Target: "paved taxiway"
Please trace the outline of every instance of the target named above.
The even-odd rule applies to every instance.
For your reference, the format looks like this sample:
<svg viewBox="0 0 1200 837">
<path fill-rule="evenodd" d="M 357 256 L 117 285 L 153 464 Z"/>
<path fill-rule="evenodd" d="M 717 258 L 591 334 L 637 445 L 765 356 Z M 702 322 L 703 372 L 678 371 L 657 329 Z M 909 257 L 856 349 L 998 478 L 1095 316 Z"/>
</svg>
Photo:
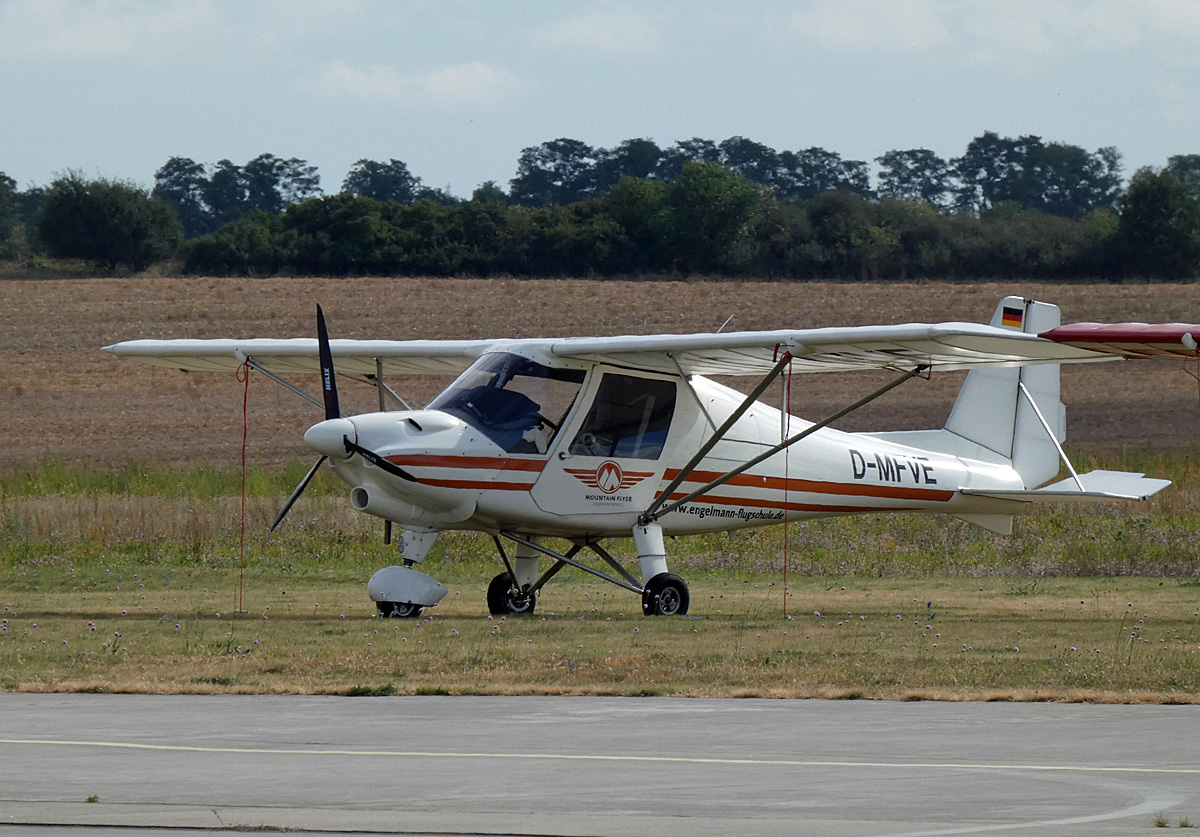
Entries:
<svg viewBox="0 0 1200 837">
<path fill-rule="evenodd" d="M 89 825 L 88 836 L 121 832 L 101 826 L 184 829 L 171 834 L 234 826 L 448 834 L 625 835 L 938 835 L 992 833 L 1086 835 L 1154 833 L 1154 815 L 1200 822 L 1200 706 L 1106 706 L 1039 704 L 853 702 L 551 697 L 402 697 L 389 698 L 61 695 L 2 694 L 0 698 L 0 834 L 59 832 L 33 824 Z"/>
</svg>

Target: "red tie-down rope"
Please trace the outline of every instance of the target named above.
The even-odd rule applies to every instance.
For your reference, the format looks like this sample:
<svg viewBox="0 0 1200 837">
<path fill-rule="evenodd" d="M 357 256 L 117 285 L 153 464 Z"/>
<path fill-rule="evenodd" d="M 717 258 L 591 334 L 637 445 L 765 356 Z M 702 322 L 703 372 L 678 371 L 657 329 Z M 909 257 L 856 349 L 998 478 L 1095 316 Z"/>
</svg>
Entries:
<svg viewBox="0 0 1200 837">
<path fill-rule="evenodd" d="M 1197 347 L 1193 352 L 1192 356 L 1196 358 L 1196 371 L 1194 372 L 1188 368 L 1188 359 L 1183 360 L 1183 368 L 1185 373 L 1197 380 L 1198 384 L 1198 399 L 1200 399 L 1200 347 Z"/>
<path fill-rule="evenodd" d="M 237 381 L 244 383 L 243 396 L 243 432 L 241 450 L 241 513 L 240 517 L 239 584 L 237 606 L 237 612 L 243 612 L 245 549 L 246 505 L 246 460 L 248 433 L 248 390 L 250 375 L 249 361 L 241 363 L 237 371 Z"/>
</svg>

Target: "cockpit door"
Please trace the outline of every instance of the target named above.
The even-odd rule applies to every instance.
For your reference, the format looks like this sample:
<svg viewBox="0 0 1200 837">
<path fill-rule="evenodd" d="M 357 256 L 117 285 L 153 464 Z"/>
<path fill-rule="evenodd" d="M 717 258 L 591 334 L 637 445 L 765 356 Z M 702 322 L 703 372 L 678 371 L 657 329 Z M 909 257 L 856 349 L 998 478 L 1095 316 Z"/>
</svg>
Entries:
<svg viewBox="0 0 1200 837">
<path fill-rule="evenodd" d="M 665 467 L 664 456 L 673 427 L 678 399 L 678 381 L 672 378 L 598 367 L 584 390 L 585 409 L 575 409 L 571 423 L 557 436 L 549 461 L 532 489 L 533 499 L 542 510 L 558 514 L 626 513 L 642 511 L 652 501 Z"/>
</svg>

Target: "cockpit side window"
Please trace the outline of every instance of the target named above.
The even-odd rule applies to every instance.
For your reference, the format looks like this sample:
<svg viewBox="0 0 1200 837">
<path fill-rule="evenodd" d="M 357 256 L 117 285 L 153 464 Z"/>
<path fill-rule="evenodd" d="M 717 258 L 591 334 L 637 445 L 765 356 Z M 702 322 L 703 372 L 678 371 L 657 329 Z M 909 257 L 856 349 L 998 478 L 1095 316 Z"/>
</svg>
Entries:
<svg viewBox="0 0 1200 837">
<path fill-rule="evenodd" d="M 665 444 L 675 408 L 676 384 L 668 380 L 640 378 L 623 374 L 605 373 L 590 410 L 570 446 L 570 453 L 578 455 L 658 460 Z"/>
<path fill-rule="evenodd" d="M 446 390 L 430 403 L 428 408 L 440 410 L 456 416 L 486 435 L 507 452 L 541 454 L 546 452 L 580 390 L 585 374 L 582 370 L 553 369 L 531 360 L 507 353 L 494 353 L 483 356 Z"/>
</svg>

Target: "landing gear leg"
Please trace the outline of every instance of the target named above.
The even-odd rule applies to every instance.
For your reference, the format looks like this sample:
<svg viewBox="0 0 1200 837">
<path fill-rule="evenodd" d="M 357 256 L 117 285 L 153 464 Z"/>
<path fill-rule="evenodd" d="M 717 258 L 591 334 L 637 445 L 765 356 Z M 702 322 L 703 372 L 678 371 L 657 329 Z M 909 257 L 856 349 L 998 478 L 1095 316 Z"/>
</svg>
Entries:
<svg viewBox="0 0 1200 837">
<path fill-rule="evenodd" d="M 667 571 L 665 548 L 661 526 L 652 523 L 637 525 L 632 529 L 643 580 L 642 608 L 645 615 L 687 615 L 690 598 L 688 588 L 683 579 Z"/>
<path fill-rule="evenodd" d="M 498 540 L 497 545 L 506 564 L 506 570 L 495 577 L 489 585 L 487 596 L 489 612 L 494 615 L 506 615 L 529 614 L 534 611 L 536 604 L 536 594 L 532 591 L 537 575 L 539 552 L 531 546 L 518 542 L 515 548 L 514 561 L 510 564 Z M 540 539 L 532 538 L 534 542 L 540 543 Z"/>
</svg>

